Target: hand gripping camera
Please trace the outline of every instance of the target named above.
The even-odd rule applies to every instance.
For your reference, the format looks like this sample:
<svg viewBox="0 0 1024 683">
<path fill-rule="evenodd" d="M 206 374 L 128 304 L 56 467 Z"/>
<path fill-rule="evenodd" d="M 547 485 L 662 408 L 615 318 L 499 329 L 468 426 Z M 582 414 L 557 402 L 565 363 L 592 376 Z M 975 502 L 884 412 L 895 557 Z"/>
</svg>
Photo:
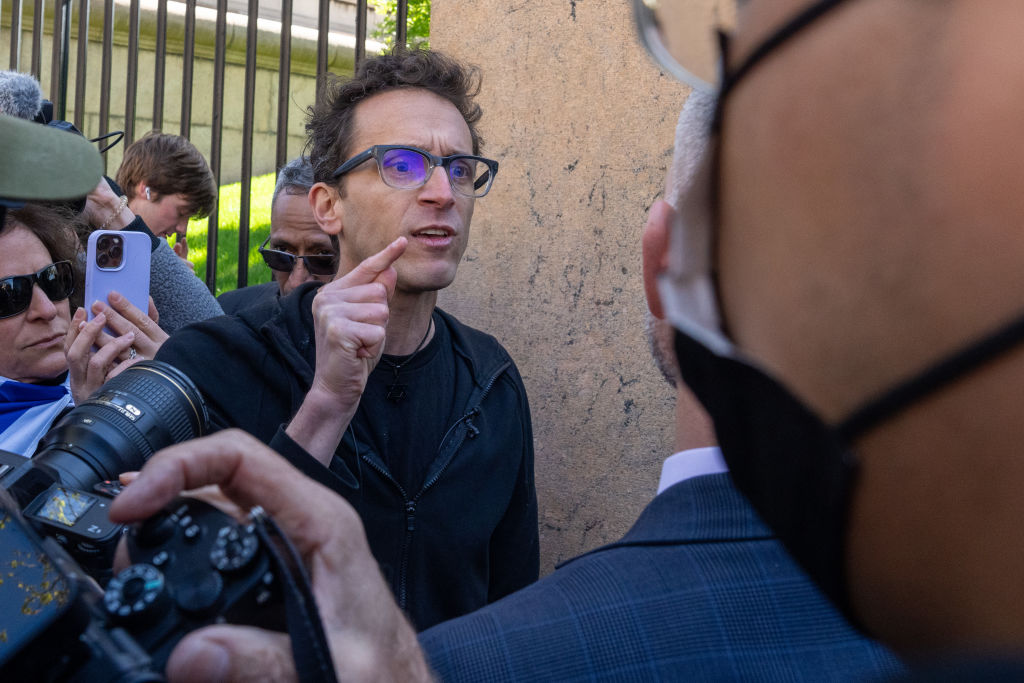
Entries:
<svg viewBox="0 0 1024 683">
<path fill-rule="evenodd" d="M 120 472 L 140 470 L 156 450 L 206 434 L 209 429 L 209 415 L 200 393 L 186 375 L 170 365 L 157 361 L 145 361 L 135 364 L 106 383 L 89 398 L 59 419 L 43 438 L 31 459 L 0 451 L 0 486 L 11 493 L 41 534 L 55 537 L 89 573 L 103 583 L 109 576 L 115 546 L 123 528 L 108 521 L 106 511 Z"/>
<path fill-rule="evenodd" d="M 130 529 L 125 538 L 132 563 L 113 577 L 104 591 L 91 581 L 52 538 L 40 538 L 15 510 L 5 509 L 0 519 L 0 671 L 4 680 L 62 681 L 121 681 L 137 683 L 162 680 L 161 672 L 175 644 L 189 632 L 204 625 L 225 622 L 282 630 L 286 627 L 277 571 L 255 527 L 257 521 L 244 525 L 201 500 L 181 498 L 145 522 Z"/>
<path fill-rule="evenodd" d="M 164 362 L 144 361 L 130 367 L 60 419 L 45 436 L 32 460 L 0 451 L 0 680 L 62 681 L 143 683 L 163 680 L 161 672 L 174 645 L 191 630 L 213 623 L 228 622 L 289 631 L 300 680 L 333 681 L 334 675 L 329 650 L 300 558 L 273 522 L 256 508 L 245 525 L 198 499 L 180 498 L 147 521 L 129 528 L 111 523 L 106 512 L 119 487 L 115 479 L 120 472 L 139 469 L 156 450 L 204 434 L 208 428 L 208 415 L 201 397 L 189 378 Z M 124 537 L 131 564 L 111 578 L 110 565 L 116 543 Z"/>
</svg>

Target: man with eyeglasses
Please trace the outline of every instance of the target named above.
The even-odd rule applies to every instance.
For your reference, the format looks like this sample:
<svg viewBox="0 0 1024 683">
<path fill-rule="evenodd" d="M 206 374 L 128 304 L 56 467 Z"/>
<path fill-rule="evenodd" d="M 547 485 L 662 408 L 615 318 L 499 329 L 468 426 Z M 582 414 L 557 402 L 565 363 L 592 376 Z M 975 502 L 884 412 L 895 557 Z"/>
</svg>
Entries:
<svg viewBox="0 0 1024 683">
<path fill-rule="evenodd" d="M 531 422 L 525 389 L 513 361 L 495 338 L 464 325 L 435 306 L 438 291 L 451 284 L 467 244 L 474 206 L 490 189 L 499 163 L 480 156 L 478 74 L 438 53 L 417 49 L 366 59 L 351 80 L 335 82 L 309 114 L 308 151 L 315 181 L 308 200 L 319 229 L 338 240 L 336 276 L 330 284 L 302 283 L 290 294 L 181 331 L 163 346 L 158 357 L 189 374 L 207 399 L 212 421 L 219 428 L 240 427 L 270 445 L 300 470 L 347 498 L 363 519 L 369 544 L 399 604 L 418 629 L 481 607 L 536 580 L 540 568 Z"/>
<path fill-rule="evenodd" d="M 308 194 L 314 183 L 311 163 L 304 155 L 292 160 L 279 170 L 271 204 L 271 222 L 270 233 L 258 250 L 264 261 L 272 272 L 273 282 L 227 291 L 217 298 L 225 313 L 230 314 L 261 301 L 287 295 L 299 285 L 305 282 L 316 281 L 324 283 L 332 281 L 338 270 L 338 238 L 321 230 L 313 215 L 308 199 Z"/>
</svg>

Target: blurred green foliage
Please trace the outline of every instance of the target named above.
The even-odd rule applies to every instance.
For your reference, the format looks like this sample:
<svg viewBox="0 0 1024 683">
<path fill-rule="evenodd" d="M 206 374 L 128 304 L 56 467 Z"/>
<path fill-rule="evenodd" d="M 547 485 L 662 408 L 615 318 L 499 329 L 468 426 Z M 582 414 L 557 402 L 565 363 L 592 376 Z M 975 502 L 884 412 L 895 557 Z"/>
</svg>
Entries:
<svg viewBox="0 0 1024 683">
<path fill-rule="evenodd" d="M 241 182 L 221 186 L 219 196 L 218 235 L 215 295 L 237 288 L 237 279 Z M 248 269 L 248 285 L 259 284 L 271 281 L 271 272 L 257 251 L 258 247 L 269 234 L 272 195 L 276 179 L 274 173 L 252 178 L 251 187 Z M 192 220 L 187 230 L 188 258 L 195 266 L 195 272 L 201 279 L 206 277 L 208 219 Z"/>
<path fill-rule="evenodd" d="M 431 5 L 429 0 L 409 0 L 407 18 L 407 47 L 429 47 L 430 19 Z M 397 0 L 370 0 L 370 3 L 382 18 L 373 32 L 371 37 L 385 44 L 389 50 L 394 46 L 397 20 Z"/>
</svg>

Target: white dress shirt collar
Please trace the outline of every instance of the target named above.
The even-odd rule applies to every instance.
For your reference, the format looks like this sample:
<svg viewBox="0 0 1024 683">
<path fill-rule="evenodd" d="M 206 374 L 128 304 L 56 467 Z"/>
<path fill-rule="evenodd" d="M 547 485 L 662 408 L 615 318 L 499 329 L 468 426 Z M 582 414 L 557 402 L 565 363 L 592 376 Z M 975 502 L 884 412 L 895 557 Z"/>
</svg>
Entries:
<svg viewBox="0 0 1024 683">
<path fill-rule="evenodd" d="M 699 476 L 728 472 L 728 468 L 718 447 L 705 447 L 682 451 L 675 454 L 666 459 L 663 465 L 658 488 L 658 494 L 675 484 L 688 479 Z"/>
</svg>

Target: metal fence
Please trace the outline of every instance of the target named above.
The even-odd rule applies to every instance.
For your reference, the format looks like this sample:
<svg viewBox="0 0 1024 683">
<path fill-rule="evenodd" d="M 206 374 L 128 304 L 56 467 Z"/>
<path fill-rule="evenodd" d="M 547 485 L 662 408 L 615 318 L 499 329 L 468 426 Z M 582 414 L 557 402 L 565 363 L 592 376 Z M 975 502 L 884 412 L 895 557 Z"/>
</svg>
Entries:
<svg viewBox="0 0 1024 683">
<path fill-rule="evenodd" d="M 106 134 L 110 128 L 113 50 L 115 38 L 115 0 L 100 0 L 101 7 L 90 8 L 90 0 L 57 0 L 52 8 L 52 33 L 47 37 L 44 30 L 45 0 L 10 0 L 10 70 L 27 71 L 42 81 L 43 51 L 50 50 L 49 99 L 54 103 L 54 117 L 65 121 L 70 101 L 74 125 L 82 131 L 88 90 L 97 86 L 88 79 L 88 46 L 97 39 L 90 31 L 91 13 L 102 11 L 101 62 L 99 89 L 99 134 Z M 189 138 L 192 128 L 193 97 L 208 96 L 212 107 L 212 121 L 209 163 L 219 187 L 221 183 L 228 0 L 216 0 L 216 38 L 214 47 L 212 92 L 196 93 L 193 87 L 197 0 L 181 0 L 184 8 L 180 134 Z M 140 36 L 140 0 L 125 0 L 128 11 L 124 122 L 125 146 L 136 138 L 136 121 L 151 115 L 154 130 L 162 128 L 166 89 L 168 0 L 156 0 L 156 29 L 153 73 L 153 98 L 150 113 L 138 100 Z M 257 61 L 257 28 L 260 6 L 259 0 L 248 0 L 241 161 L 241 199 L 238 253 L 238 287 L 247 285 L 253 144 L 254 107 Z M 287 163 L 288 101 L 292 68 L 293 0 L 277 0 L 280 4 L 280 42 L 279 46 L 276 169 Z M 328 70 L 328 37 L 331 18 L 331 0 L 317 0 L 316 72 L 318 81 Z M 216 279 L 219 206 L 209 218 L 205 282 L 213 292 Z M 368 0 L 355 0 L 354 63 L 358 64 L 366 55 Z M 397 0 L 395 45 L 406 44 L 408 0 Z M 30 64 L 22 65 L 25 8 L 31 2 L 31 31 Z M 71 33 L 76 32 L 75 70 L 73 88 L 70 84 Z M 71 24 L 77 14 L 77 27 Z"/>
</svg>

